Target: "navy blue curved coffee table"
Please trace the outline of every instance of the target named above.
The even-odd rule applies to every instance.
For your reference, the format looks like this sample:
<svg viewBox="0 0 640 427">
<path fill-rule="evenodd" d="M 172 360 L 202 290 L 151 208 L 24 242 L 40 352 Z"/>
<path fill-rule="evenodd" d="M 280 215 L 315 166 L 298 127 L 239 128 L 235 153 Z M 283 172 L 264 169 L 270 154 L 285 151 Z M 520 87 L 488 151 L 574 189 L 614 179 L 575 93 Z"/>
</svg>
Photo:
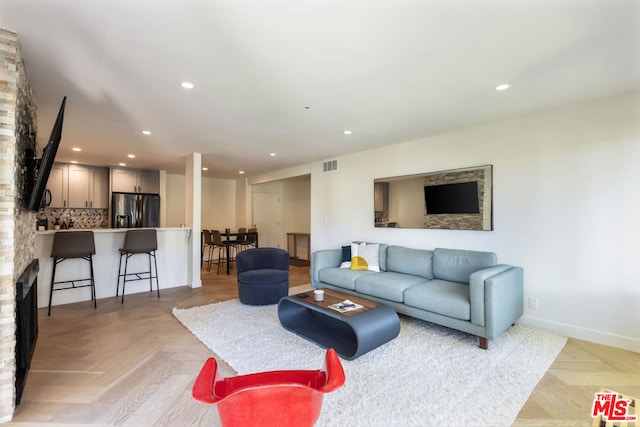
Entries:
<svg viewBox="0 0 640 427">
<path fill-rule="evenodd" d="M 309 292 L 306 298 L 301 294 L 284 297 L 278 302 L 278 317 L 282 326 L 286 329 L 324 348 L 334 348 L 337 354 L 348 360 L 352 360 L 389 341 L 398 336 L 400 329 L 400 323 L 397 313 L 390 307 L 360 298 L 355 297 L 331 290 L 325 290 L 325 301 L 317 302 L 313 300 L 313 292 Z M 347 299 L 362 305 L 362 309 L 341 313 L 327 307 L 330 305 L 341 302 Z"/>
</svg>

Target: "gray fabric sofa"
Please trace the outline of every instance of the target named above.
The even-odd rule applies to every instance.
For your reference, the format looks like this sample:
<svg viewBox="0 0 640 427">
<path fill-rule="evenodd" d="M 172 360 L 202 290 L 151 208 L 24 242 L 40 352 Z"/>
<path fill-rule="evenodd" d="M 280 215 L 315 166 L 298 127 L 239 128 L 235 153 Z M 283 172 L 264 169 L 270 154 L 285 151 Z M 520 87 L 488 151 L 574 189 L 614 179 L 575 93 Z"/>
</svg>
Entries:
<svg viewBox="0 0 640 427">
<path fill-rule="evenodd" d="M 314 288 L 328 288 L 388 305 L 399 313 L 431 322 L 468 333 L 479 337 L 479 347 L 488 349 L 488 340 L 498 336 L 519 319 L 523 312 L 523 272 L 521 268 L 497 263 L 496 253 L 440 248 L 426 250 L 380 244 L 379 251 L 380 272 L 351 270 L 340 267 L 342 256 L 341 249 L 322 250 L 314 252 L 311 259 L 312 284 Z"/>
</svg>

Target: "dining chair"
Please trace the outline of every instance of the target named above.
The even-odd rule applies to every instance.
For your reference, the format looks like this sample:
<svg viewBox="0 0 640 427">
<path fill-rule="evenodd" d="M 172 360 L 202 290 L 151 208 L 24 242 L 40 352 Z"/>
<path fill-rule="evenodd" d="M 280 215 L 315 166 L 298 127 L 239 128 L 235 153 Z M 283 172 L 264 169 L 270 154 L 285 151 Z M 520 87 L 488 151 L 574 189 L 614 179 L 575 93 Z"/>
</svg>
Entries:
<svg viewBox="0 0 640 427">
<path fill-rule="evenodd" d="M 257 247 L 257 228 L 249 228 L 246 233 L 244 241 L 242 244 L 243 249 L 248 249 Z"/>
<path fill-rule="evenodd" d="M 204 253 L 207 254 L 206 260 L 207 264 L 207 271 L 210 272 L 213 254 L 216 248 L 220 250 L 220 246 L 216 245 L 213 241 L 212 236 L 212 231 L 205 229 L 202 230 L 203 235 L 204 245 Z"/>
<path fill-rule="evenodd" d="M 240 227 L 239 229 L 238 227 L 237 235 L 234 239 L 230 240 L 230 241 L 234 247 L 236 254 L 241 250 L 245 241 L 247 237 L 246 231 L 247 233 L 247 231 L 246 227 Z"/>
<path fill-rule="evenodd" d="M 229 262 L 232 266 L 232 260 L 234 259 L 232 255 L 233 245 L 231 241 L 223 240 L 221 234 L 219 230 L 211 230 L 211 238 L 214 246 L 218 248 L 218 261 L 216 262 L 217 266 L 217 274 L 219 274 L 220 265 L 224 262 Z M 226 253 L 225 254 L 224 259 L 222 256 L 222 252 Z M 227 251 L 229 251 L 229 256 L 227 259 Z"/>
</svg>

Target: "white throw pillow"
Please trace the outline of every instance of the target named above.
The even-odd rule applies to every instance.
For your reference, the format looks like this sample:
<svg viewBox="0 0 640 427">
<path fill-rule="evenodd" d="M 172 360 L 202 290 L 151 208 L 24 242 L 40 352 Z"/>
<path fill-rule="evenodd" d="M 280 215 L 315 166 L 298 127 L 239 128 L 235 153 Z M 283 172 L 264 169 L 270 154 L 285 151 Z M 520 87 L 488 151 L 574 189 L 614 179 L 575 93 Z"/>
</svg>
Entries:
<svg viewBox="0 0 640 427">
<path fill-rule="evenodd" d="M 366 270 L 378 272 L 380 271 L 379 264 L 379 244 L 366 244 L 356 245 L 352 244 L 352 251 L 351 270 Z"/>
</svg>

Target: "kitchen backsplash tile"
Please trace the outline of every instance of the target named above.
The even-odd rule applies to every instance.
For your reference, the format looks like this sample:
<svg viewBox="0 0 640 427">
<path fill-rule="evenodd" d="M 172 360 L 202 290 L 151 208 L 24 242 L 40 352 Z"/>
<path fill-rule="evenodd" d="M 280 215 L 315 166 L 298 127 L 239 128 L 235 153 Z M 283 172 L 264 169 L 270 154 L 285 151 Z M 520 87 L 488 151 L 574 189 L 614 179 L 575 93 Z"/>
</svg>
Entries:
<svg viewBox="0 0 640 427">
<path fill-rule="evenodd" d="M 108 209 L 74 208 L 47 208 L 39 210 L 36 216 L 38 221 L 47 220 L 49 230 L 53 229 L 56 222 L 63 228 L 85 229 L 108 228 Z"/>
</svg>

